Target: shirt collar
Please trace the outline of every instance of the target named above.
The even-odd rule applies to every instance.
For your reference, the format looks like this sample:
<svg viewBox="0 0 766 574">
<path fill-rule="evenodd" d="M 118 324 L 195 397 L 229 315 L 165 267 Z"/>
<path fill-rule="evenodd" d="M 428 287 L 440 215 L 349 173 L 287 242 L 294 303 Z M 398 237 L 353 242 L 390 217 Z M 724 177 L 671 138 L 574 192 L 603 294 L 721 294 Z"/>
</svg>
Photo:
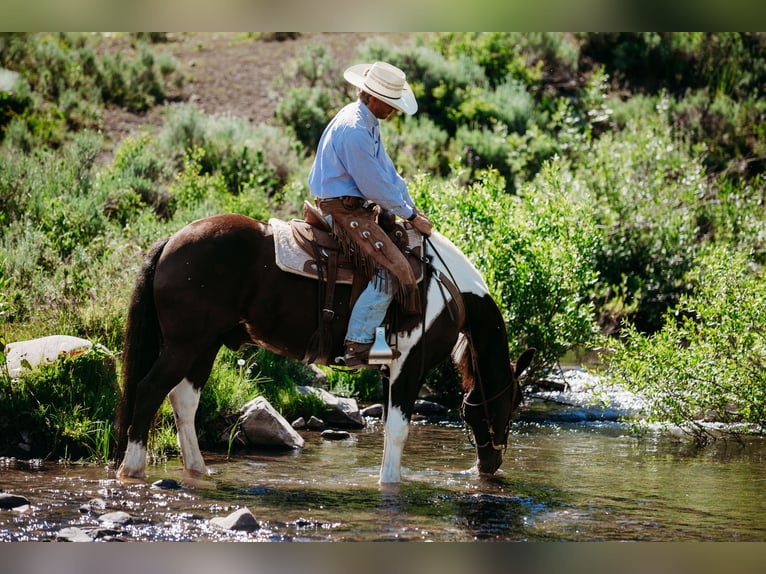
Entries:
<svg viewBox="0 0 766 574">
<path fill-rule="evenodd" d="M 356 101 L 361 111 L 362 116 L 365 120 L 369 128 L 372 129 L 379 126 L 379 121 L 377 117 L 373 114 L 365 104 L 360 101 Z"/>
</svg>

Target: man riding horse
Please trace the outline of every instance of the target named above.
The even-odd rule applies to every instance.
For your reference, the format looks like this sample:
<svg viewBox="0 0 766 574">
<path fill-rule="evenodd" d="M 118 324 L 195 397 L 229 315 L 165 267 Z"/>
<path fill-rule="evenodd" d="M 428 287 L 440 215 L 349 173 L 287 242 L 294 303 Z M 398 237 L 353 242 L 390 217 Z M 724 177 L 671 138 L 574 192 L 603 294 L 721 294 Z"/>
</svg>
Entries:
<svg viewBox="0 0 766 574">
<path fill-rule="evenodd" d="M 369 282 L 355 303 L 350 318 L 345 340 L 344 365 L 352 367 L 366 364 L 376 329 L 383 321 L 390 303 L 395 296 L 405 314 L 418 314 L 421 310 L 416 281 L 408 261 L 376 221 L 379 210 L 385 210 L 410 222 L 413 227 L 428 237 L 433 227 L 430 221 L 416 209 L 405 182 L 396 170 L 381 141 L 378 121 L 391 118 L 398 110 L 412 116 L 417 110 L 417 102 L 402 70 L 385 62 L 352 66 L 345 71 L 344 78 L 357 88 L 357 100 L 343 107 L 327 126 L 319 142 L 316 156 L 307 182 L 320 210 L 332 227 L 333 231 L 354 254 L 356 260 L 366 272 Z"/>
</svg>

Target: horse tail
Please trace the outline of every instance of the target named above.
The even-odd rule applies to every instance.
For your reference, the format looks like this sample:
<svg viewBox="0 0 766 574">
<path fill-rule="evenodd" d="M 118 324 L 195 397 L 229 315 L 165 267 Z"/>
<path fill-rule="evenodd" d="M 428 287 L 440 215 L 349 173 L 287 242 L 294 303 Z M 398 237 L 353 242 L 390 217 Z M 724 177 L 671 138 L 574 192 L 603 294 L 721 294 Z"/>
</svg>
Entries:
<svg viewBox="0 0 766 574">
<path fill-rule="evenodd" d="M 453 358 L 462 377 L 463 390 L 467 393 L 473 389 L 478 381 L 482 381 L 486 384 L 494 382 L 496 386 L 514 384 L 512 402 L 514 410 L 522 401 L 521 390 L 511 364 L 509 351 L 506 325 L 499 307 L 489 294 L 481 296 L 470 293 L 463 293 L 466 315 L 465 327 L 453 353 Z"/>
<path fill-rule="evenodd" d="M 146 255 L 132 294 L 127 320 L 124 346 L 122 356 L 122 392 L 115 425 L 117 437 L 115 455 L 116 464 L 120 463 L 126 451 L 128 439 L 128 430 L 134 411 L 137 385 L 146 375 L 159 356 L 161 343 L 161 334 L 153 295 L 154 277 L 157 263 L 168 240 L 164 239 L 157 242 Z"/>
</svg>

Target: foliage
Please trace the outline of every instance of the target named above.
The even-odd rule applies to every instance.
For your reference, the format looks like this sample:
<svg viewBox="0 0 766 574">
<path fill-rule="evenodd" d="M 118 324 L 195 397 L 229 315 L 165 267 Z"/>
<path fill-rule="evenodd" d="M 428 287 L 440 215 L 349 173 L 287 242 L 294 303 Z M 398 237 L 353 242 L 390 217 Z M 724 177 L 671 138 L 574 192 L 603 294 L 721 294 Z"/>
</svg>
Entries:
<svg viewBox="0 0 766 574">
<path fill-rule="evenodd" d="M 60 358 L 52 364 L 24 372 L 18 377 L 11 378 L 5 369 L 4 356 L 0 354 L 3 364 L 0 370 L 0 434 L 3 438 L 0 447 L 3 451 L 18 452 L 30 457 L 76 459 L 85 458 L 106 461 L 110 443 L 111 423 L 119 394 L 114 356 L 95 346 L 93 349 L 79 356 Z M 25 445 L 26 452 L 19 450 L 19 445 Z"/>
<path fill-rule="evenodd" d="M 766 361 L 766 288 L 761 271 L 753 269 L 748 260 L 750 254 L 722 245 L 716 245 L 704 250 L 689 278 L 694 285 L 693 292 L 682 297 L 678 304 L 666 313 L 663 329 L 649 337 L 643 336 L 633 325 L 627 328 L 622 339 L 611 341 L 611 350 L 615 355 L 610 362 L 610 373 L 616 380 L 649 399 L 648 420 L 666 422 L 682 426 L 690 432 L 698 442 L 704 443 L 713 436 L 703 421 L 740 422 L 763 426 L 766 421 L 766 380 L 764 368 Z"/>
<path fill-rule="evenodd" d="M 676 421 L 710 411 L 728 417 L 713 389 L 692 393 L 698 374 L 722 383 L 739 419 L 757 422 L 763 404 L 755 369 L 747 365 L 746 344 L 758 345 L 758 269 L 766 263 L 766 215 L 764 201 L 766 36 L 762 33 L 470 33 L 420 34 L 396 45 L 374 36 L 358 50 L 357 61 L 388 60 L 404 69 L 419 101 L 419 113 L 382 123 L 386 149 L 408 181 L 416 204 L 480 268 L 508 323 L 512 354 L 529 345 L 538 346 L 537 373 L 554 365 L 566 351 L 594 345 L 597 329 L 625 338 L 606 359 L 613 370 L 634 381 L 650 379 L 642 389 L 660 405 L 653 415 Z M 315 144 L 328 119 L 354 95 L 328 49 L 319 43 L 289 62 L 271 87 L 278 101 L 273 125 L 252 125 L 244 118 L 206 114 L 192 104 L 167 104 L 158 129 L 146 128 L 113 144 L 98 134 L 106 104 L 137 112 L 165 101 L 182 80 L 172 56 L 155 52 L 164 35 L 45 34 L 0 34 L 0 334 L 14 341 L 57 332 L 86 337 L 117 351 L 122 347 L 127 301 L 145 249 L 194 219 L 217 212 L 234 211 L 258 218 L 299 216 Z M 217 362 L 199 414 L 212 444 L 226 430 L 220 415 L 232 417 L 247 393 L 263 392 L 287 414 L 297 411 L 292 385 L 308 376 L 293 363 L 262 352 L 240 355 L 225 351 Z M 380 398 L 378 374 L 329 373 L 329 385 L 337 391 L 368 401 Z M 106 435 L 112 416 L 61 408 L 53 395 L 47 413 L 75 413 L 82 436 Z M 159 422 L 158 456 L 175 448 L 172 415 L 165 405 Z M 749 289 L 727 305 L 731 318 L 715 307 L 717 297 L 724 301 L 738 280 Z M 449 387 L 452 375 L 446 369 L 429 374 L 429 385 Z M 655 353 L 668 368 L 652 363 L 651 377 L 638 376 L 639 366 Z M 254 369 L 246 376 L 235 362 L 243 356 Z M 703 362 L 704 353 L 718 353 L 712 367 Z M 736 343 L 727 355 L 723 333 Z M 722 324 L 719 342 L 711 325 Z"/>
<path fill-rule="evenodd" d="M 575 195 L 567 189 L 572 183 L 559 164 L 550 164 L 534 183 L 520 192 L 520 198 L 505 194 L 503 179 L 495 172 L 485 172 L 481 180 L 466 189 L 448 186 L 436 188 L 429 179 L 420 179 L 415 189 L 417 201 L 432 216 L 437 228 L 454 241 L 483 274 L 508 323 L 512 356 L 529 346 L 537 347 L 536 370 L 552 366 L 567 349 L 593 342 L 595 334 L 592 320 L 593 310 L 586 297 L 596 277 L 592 269 L 596 235 L 586 203 L 574 201 Z"/>
<path fill-rule="evenodd" d="M 626 315 L 640 330 L 651 332 L 661 327 L 665 309 L 673 305 L 686 290 L 685 276 L 692 266 L 699 237 L 699 205 L 707 190 L 707 182 L 699 153 L 690 152 L 686 143 L 675 136 L 664 115 L 666 110 L 661 103 L 657 111 L 644 117 L 641 123 L 631 121 L 621 132 L 604 134 L 590 146 L 587 160 L 583 160 L 578 169 L 578 179 L 591 191 L 595 220 L 602 233 L 597 249 L 595 267 L 601 278 L 594 294 L 604 311 L 602 318 L 605 327 L 614 328 Z"/>
<path fill-rule="evenodd" d="M 0 98 L 0 130 L 5 126 L 12 135 L 13 142 L 29 152 L 37 144 L 63 144 L 67 131 L 99 126 L 101 119 L 101 108 L 107 104 L 122 106 L 133 111 L 144 111 L 165 99 L 168 85 L 180 85 L 183 79 L 174 75 L 177 64 L 169 54 L 157 56 L 144 42 L 129 51 L 119 50 L 112 54 L 99 49 L 99 37 L 95 35 L 65 33 L 49 34 L 31 34 L 5 33 L 0 38 L 0 70 L 9 70 L 18 74 L 17 89 Z"/>
</svg>

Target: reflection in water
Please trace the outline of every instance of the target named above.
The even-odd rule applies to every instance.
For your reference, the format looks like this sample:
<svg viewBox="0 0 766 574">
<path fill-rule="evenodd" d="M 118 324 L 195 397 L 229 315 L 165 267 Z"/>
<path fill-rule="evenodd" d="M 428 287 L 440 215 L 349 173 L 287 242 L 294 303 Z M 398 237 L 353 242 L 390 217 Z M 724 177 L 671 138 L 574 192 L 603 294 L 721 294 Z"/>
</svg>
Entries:
<svg viewBox="0 0 766 574">
<path fill-rule="evenodd" d="M 702 451 L 689 450 L 684 444 L 656 435 L 638 441 L 617 423 L 538 424 L 516 423 L 500 474 L 486 479 L 471 471 L 475 455 L 461 427 L 413 424 L 405 453 L 402 486 L 381 488 L 377 483 L 382 446 L 381 427 L 377 424 L 356 433 L 349 441 L 324 441 L 315 433 L 306 433 L 306 448 L 298 453 L 259 452 L 239 453 L 229 459 L 220 454 L 207 454 L 216 487 L 171 490 L 152 488 L 151 482 L 165 478 L 181 479 L 180 460 L 149 468 L 147 484 L 124 484 L 114 481 L 106 469 L 92 466 L 44 464 L 37 469 L 9 466 L 0 469 L 0 489 L 26 496 L 33 504 L 23 512 L 0 511 L 0 540 L 54 540 L 63 528 L 81 528 L 90 538 L 136 540 L 308 540 L 345 541 L 600 540 L 766 540 L 765 443 L 757 438 L 739 443 L 718 443 Z M 245 506 L 253 512 L 261 527 L 253 532 L 224 531 L 210 526 L 210 518 L 226 516 Z M 99 522 L 99 503 L 108 511 L 121 509 L 132 516 L 132 524 L 110 526 Z"/>
</svg>

